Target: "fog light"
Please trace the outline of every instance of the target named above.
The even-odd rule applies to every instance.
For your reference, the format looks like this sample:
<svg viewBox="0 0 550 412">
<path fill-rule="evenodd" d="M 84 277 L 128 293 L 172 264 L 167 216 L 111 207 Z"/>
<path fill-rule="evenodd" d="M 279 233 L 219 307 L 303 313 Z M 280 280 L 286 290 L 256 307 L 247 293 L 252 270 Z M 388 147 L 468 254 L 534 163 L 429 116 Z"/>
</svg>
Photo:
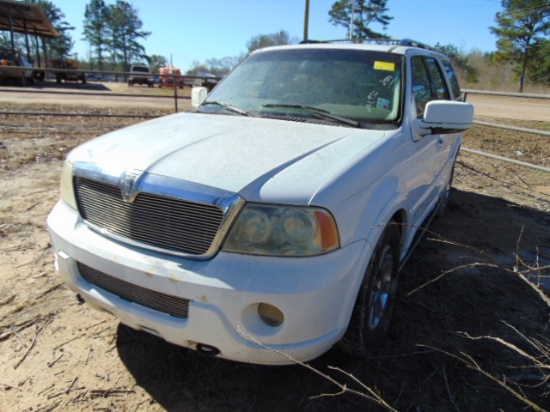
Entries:
<svg viewBox="0 0 550 412">
<path fill-rule="evenodd" d="M 263 322 L 270 326 L 275 327 L 281 325 L 284 319 L 284 316 L 282 312 L 274 306 L 269 304 L 264 303 L 260 303 L 258 307 L 258 313 Z"/>
</svg>

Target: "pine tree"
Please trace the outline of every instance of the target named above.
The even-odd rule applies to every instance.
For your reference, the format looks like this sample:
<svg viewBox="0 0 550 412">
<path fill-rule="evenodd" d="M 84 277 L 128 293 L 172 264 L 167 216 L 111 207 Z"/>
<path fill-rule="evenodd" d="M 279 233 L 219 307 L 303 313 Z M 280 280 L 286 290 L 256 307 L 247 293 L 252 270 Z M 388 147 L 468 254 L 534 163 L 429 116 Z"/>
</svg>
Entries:
<svg viewBox="0 0 550 412">
<path fill-rule="evenodd" d="M 550 86 L 550 39 L 541 39 L 534 43 L 532 47 L 533 52 L 532 54 L 533 58 L 528 59 L 528 64 L 529 62 L 527 73 L 529 79 L 536 84 L 541 84 L 546 86 Z"/>
<path fill-rule="evenodd" d="M 533 53 L 536 49 L 535 45 L 544 41 L 550 34 L 550 6 L 547 0 L 502 0 L 503 11 L 496 14 L 495 20 L 497 24 L 489 29 L 498 37 L 496 59 L 512 61 L 517 63 L 520 80 L 519 89 L 519 93 L 523 92 L 527 70 Z"/>
<path fill-rule="evenodd" d="M 329 13 L 330 18 L 329 20 L 333 25 L 338 26 L 350 27 L 350 21 L 352 25 L 350 36 L 354 38 L 381 39 L 390 38 L 385 34 L 374 31 L 369 27 L 373 24 L 381 24 L 384 31 L 393 18 L 385 13 L 389 10 L 386 6 L 388 0 L 339 0 L 334 3 Z"/>
<path fill-rule="evenodd" d="M 83 32 L 84 36 L 83 40 L 87 40 L 88 42 L 94 49 L 99 70 L 104 70 L 104 62 L 103 53 L 107 47 L 105 39 L 107 31 L 108 19 L 107 7 L 104 0 L 90 0 L 90 3 L 86 5 L 85 13 L 84 28 Z M 93 58 L 91 62 L 93 69 Z"/>
<path fill-rule="evenodd" d="M 108 14 L 107 43 L 111 52 L 111 57 L 114 64 L 121 64 L 124 71 L 128 71 L 131 63 L 135 60 L 139 60 L 143 59 L 149 61 L 149 57 L 145 53 L 145 47 L 138 41 L 146 38 L 152 33 L 141 30 L 143 25 L 138 16 L 137 10 L 127 2 L 122 0 L 117 0 L 115 4 L 108 6 Z"/>
</svg>

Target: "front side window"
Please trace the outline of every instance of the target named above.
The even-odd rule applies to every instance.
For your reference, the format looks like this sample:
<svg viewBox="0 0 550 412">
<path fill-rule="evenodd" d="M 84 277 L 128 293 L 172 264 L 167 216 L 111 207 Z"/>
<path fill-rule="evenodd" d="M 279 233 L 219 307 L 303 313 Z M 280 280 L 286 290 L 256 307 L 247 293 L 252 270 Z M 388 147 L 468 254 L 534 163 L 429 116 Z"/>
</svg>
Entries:
<svg viewBox="0 0 550 412">
<path fill-rule="evenodd" d="M 253 54 L 236 68 L 208 97 L 200 110 L 212 112 L 220 111 L 229 107 L 236 108 L 249 115 L 286 118 L 291 117 L 303 117 L 307 120 L 313 113 L 318 120 L 322 113 L 351 120 L 360 123 L 362 127 L 368 127 L 368 123 L 392 123 L 400 120 L 402 86 L 401 88 L 402 56 L 370 51 L 320 48 L 316 49 L 298 48 L 266 51 Z M 308 113 L 304 108 L 311 109 Z"/>
<path fill-rule="evenodd" d="M 445 81 L 439 65 L 435 59 L 431 58 L 427 58 L 426 62 L 430 77 L 431 78 L 435 94 L 437 100 L 449 100 L 449 95 Z"/>
<path fill-rule="evenodd" d="M 423 118 L 424 110 L 428 102 L 434 100 L 449 100 L 450 96 L 440 68 L 438 63 L 434 58 L 419 56 L 412 57 L 412 85 L 418 118 Z"/>
</svg>

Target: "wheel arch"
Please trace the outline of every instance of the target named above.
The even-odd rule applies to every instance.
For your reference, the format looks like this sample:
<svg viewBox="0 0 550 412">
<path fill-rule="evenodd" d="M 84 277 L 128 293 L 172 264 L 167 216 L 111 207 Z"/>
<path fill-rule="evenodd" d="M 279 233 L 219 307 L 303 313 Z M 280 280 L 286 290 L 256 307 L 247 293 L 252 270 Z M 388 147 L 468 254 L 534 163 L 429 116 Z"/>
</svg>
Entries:
<svg viewBox="0 0 550 412">
<path fill-rule="evenodd" d="M 353 308 L 366 272 L 370 262 L 373 258 L 373 254 L 376 246 L 383 234 L 387 225 L 393 224 L 397 227 L 399 234 L 399 239 L 400 261 L 405 256 L 404 249 L 407 243 L 407 237 L 410 233 L 408 223 L 410 218 L 405 206 L 390 208 L 391 203 L 388 199 L 389 204 L 387 204 L 388 208 L 380 212 L 376 219 L 376 225 L 368 227 L 363 226 L 362 230 L 366 231 L 365 235 L 365 240 L 361 258 L 357 261 L 362 270 L 357 271 L 362 275 L 354 279 L 348 286 L 346 304 L 343 305 L 340 319 L 344 333 L 349 324 Z"/>
<path fill-rule="evenodd" d="M 407 199 L 400 188 L 402 181 L 395 176 L 391 179 L 386 179 L 386 182 L 378 187 L 378 189 L 372 192 L 367 201 L 369 206 L 360 223 L 358 227 L 361 232 L 355 235 L 359 237 L 364 236 L 368 243 L 373 247 L 376 245 L 383 232 L 386 225 L 393 221 L 397 225 L 400 236 L 400 250 L 403 251 L 406 245 L 410 232 L 409 224 L 410 218 L 407 207 Z M 377 210 L 377 213 L 372 214 L 372 210 Z"/>
</svg>

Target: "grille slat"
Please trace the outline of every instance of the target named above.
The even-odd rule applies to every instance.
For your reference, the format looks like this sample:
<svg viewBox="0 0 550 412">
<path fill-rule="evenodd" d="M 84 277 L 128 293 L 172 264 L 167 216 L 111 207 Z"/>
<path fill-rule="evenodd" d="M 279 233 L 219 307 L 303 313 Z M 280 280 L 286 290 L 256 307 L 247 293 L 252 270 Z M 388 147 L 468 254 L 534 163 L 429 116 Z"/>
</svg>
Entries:
<svg viewBox="0 0 550 412">
<path fill-rule="evenodd" d="M 161 196 L 149 193 L 139 193 L 133 203 L 127 203 L 123 201 L 120 190 L 118 186 L 76 176 L 75 181 L 76 194 L 80 212 L 83 218 L 96 227 L 118 236 L 159 248 L 196 255 L 205 254 L 210 248 L 223 220 L 223 211 L 217 206 Z"/>
<path fill-rule="evenodd" d="M 190 300 L 150 290 L 119 279 L 113 277 L 79 262 L 76 263 L 81 276 L 90 283 L 100 288 L 121 298 L 170 315 L 175 317 L 184 318 L 188 317 Z"/>
</svg>

